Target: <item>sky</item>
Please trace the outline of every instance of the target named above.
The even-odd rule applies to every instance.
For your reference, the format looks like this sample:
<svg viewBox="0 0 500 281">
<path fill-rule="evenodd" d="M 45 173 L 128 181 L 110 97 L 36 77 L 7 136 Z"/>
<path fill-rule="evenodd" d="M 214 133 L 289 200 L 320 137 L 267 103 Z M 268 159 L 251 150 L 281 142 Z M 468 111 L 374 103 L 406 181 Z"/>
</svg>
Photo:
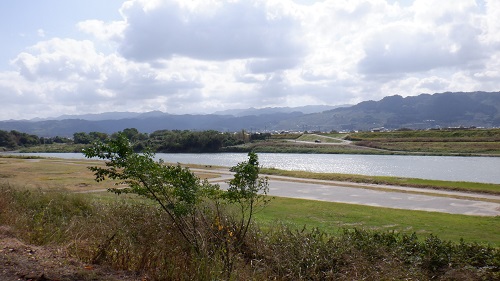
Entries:
<svg viewBox="0 0 500 281">
<path fill-rule="evenodd" d="M 16 0 L 0 2 L 0 120 L 56 117 L 61 115 L 112 112 L 145 112 L 157 110 L 173 114 L 189 114 L 210 113 L 230 109 L 317 105 L 333 105 L 354 104 L 367 100 L 378 100 L 391 95 L 412 96 L 424 93 L 487 91 L 500 91 L 500 0 L 325 0 L 128 0 Z"/>
</svg>

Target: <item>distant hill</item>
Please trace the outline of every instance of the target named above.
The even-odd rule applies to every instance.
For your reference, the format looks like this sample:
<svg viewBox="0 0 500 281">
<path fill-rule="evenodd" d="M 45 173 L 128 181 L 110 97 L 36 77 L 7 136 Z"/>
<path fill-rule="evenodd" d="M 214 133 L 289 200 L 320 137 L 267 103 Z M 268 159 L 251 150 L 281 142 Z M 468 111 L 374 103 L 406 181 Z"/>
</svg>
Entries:
<svg viewBox="0 0 500 281">
<path fill-rule="evenodd" d="M 72 137 L 74 132 L 102 132 L 110 134 L 128 128 L 136 128 L 141 132 L 150 133 L 159 130 L 216 130 L 224 132 L 231 131 L 239 131 L 243 129 L 250 131 L 267 130 L 275 129 L 278 122 L 304 115 L 298 111 L 293 113 L 281 113 L 236 117 L 228 115 L 172 115 L 168 114 L 156 115 L 140 118 L 141 117 L 113 120 L 100 120 L 96 121 L 77 119 L 51 120 L 37 121 L 0 121 L 0 130 L 8 131 L 15 130 L 44 137 L 60 136 L 63 137 Z"/>
<path fill-rule="evenodd" d="M 62 115 L 57 117 L 47 118 L 35 118 L 28 121 L 36 121 L 61 120 L 76 119 L 92 121 L 114 120 L 138 118 L 142 119 L 150 117 L 156 117 L 165 115 L 169 115 L 160 111 L 153 111 L 144 113 L 128 112 L 108 112 L 96 114 L 69 115 Z"/>
<path fill-rule="evenodd" d="M 260 115 L 266 114 L 285 113 L 289 113 L 298 112 L 306 114 L 317 113 L 342 107 L 348 107 L 352 105 L 331 106 L 327 105 L 306 105 L 308 106 L 294 107 L 268 107 L 262 108 L 256 109 L 258 108 L 240 109 L 233 109 L 215 112 L 214 114 L 219 115 L 232 115 L 238 117 L 255 115 L 259 116 Z"/>
<path fill-rule="evenodd" d="M 275 107 L 257 108 L 237 109 L 233 109 L 215 112 L 211 115 L 230 115 L 238 117 L 249 116 L 253 115 L 258 116 L 267 114 L 300 112 L 305 114 L 316 113 L 341 107 L 346 107 L 351 105 L 330 106 L 328 105 L 307 105 L 309 106 L 293 107 Z M 158 111 L 152 111 L 144 113 L 130 112 L 108 112 L 96 114 L 68 115 L 62 115 L 57 117 L 45 118 L 35 118 L 28 121 L 39 121 L 58 120 L 77 119 L 95 121 L 129 119 L 137 118 L 142 119 L 152 117 L 163 117 L 171 114 Z"/>
<path fill-rule="evenodd" d="M 404 98 L 398 95 L 386 97 L 379 101 L 365 101 L 351 107 L 340 108 L 320 113 L 306 115 L 280 122 L 278 126 L 285 127 L 304 126 L 310 130 L 320 128 L 324 130 L 369 130 L 382 127 L 389 129 L 407 128 L 418 129 L 445 127 L 473 126 L 480 127 L 500 127 L 500 92 L 473 92 L 469 93 L 459 92 L 447 92 L 438 94 L 423 94 Z"/>
<path fill-rule="evenodd" d="M 386 97 L 379 101 L 365 101 L 353 106 L 330 109 L 330 107 L 271 108 L 224 111 L 217 114 L 197 115 L 174 115 L 157 111 L 141 113 L 117 112 L 59 117 L 54 120 L 6 121 L 0 121 L 0 130 L 8 131 L 13 130 L 45 137 L 60 136 L 66 136 L 70 137 L 76 132 L 98 132 L 113 133 L 128 128 L 136 128 L 141 132 L 150 133 L 154 131 L 163 129 L 174 130 L 199 130 L 238 131 L 242 129 L 253 131 L 292 130 L 292 131 L 317 130 L 327 131 L 334 130 L 370 130 L 374 128 L 384 127 L 388 129 L 408 128 L 417 129 L 444 127 L 474 126 L 479 127 L 500 127 L 500 92 L 488 92 L 454 93 L 448 92 L 437 94 L 424 94 L 404 98 L 398 95 Z M 329 110 L 320 111 L 325 108 Z"/>
</svg>

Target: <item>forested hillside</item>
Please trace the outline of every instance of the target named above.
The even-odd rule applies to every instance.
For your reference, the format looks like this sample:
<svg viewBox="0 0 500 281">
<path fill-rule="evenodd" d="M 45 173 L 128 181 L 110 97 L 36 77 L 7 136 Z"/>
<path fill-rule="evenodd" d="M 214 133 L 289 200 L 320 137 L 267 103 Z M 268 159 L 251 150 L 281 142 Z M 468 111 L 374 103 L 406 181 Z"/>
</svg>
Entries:
<svg viewBox="0 0 500 281">
<path fill-rule="evenodd" d="M 315 114 L 308 115 L 289 120 L 284 120 L 278 125 L 284 127 L 290 127 L 296 124 L 307 125 L 310 129 L 343 130 L 369 130 L 382 127 L 389 129 L 409 128 L 414 129 L 440 128 L 451 127 L 472 127 L 500 127 L 500 92 L 476 92 L 472 93 L 460 93 L 424 94 L 417 96 L 403 97 L 398 95 L 386 97 L 379 101 L 365 101 L 351 107 L 340 108 Z"/>
</svg>

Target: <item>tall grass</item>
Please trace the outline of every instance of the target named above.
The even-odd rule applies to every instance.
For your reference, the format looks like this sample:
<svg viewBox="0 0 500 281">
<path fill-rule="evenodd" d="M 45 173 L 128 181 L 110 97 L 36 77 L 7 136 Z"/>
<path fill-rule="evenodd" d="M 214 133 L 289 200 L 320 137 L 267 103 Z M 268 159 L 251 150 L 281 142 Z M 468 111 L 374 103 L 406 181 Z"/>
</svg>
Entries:
<svg viewBox="0 0 500 281">
<path fill-rule="evenodd" d="M 87 199 L 80 195 L 57 191 L 43 191 L 39 189 L 29 190 L 30 189 L 20 190 L 14 189 L 7 184 L 1 184 L 0 189 L 1 193 L 0 206 L 2 210 L 0 214 L 0 222 L 12 225 L 17 229 L 19 229 L 18 234 L 22 239 L 31 243 L 42 245 L 54 242 L 57 243 L 65 242 L 67 238 L 65 231 L 75 225 L 79 220 L 83 220 L 91 215 L 92 207 L 88 204 Z"/>
<path fill-rule="evenodd" d="M 212 243 L 221 241 L 206 239 L 204 251 L 197 253 L 181 238 L 168 217 L 155 206 L 133 197 L 116 197 L 112 200 L 101 200 L 98 195 L 67 193 L 63 191 L 49 192 L 38 190 L 26 190 L 4 184 L 0 184 L 0 224 L 10 224 L 19 237 L 36 244 L 56 244 L 64 246 L 73 255 L 89 263 L 105 264 L 117 269 L 137 271 L 151 280 L 317 280 L 498 280 L 500 276 L 500 249 L 474 243 L 444 241 L 433 235 L 421 240 L 414 234 L 402 234 L 358 229 L 341 231 L 341 235 L 333 236 L 317 228 L 297 230 L 278 224 L 266 231 L 260 230 L 257 225 L 252 224 L 244 243 L 235 249 Z M 228 217 L 215 224 L 204 225 L 201 231 L 227 233 L 231 228 L 232 219 Z M 234 268 L 229 275 L 225 269 L 227 254 L 230 250 Z"/>
</svg>

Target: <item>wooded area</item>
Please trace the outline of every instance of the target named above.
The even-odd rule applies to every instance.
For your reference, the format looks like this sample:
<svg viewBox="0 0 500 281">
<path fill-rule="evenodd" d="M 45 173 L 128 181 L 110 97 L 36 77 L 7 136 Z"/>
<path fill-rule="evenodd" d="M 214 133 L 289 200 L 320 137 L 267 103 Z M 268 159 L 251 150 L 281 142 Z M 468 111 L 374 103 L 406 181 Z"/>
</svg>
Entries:
<svg viewBox="0 0 500 281">
<path fill-rule="evenodd" d="M 262 134 L 258 133 L 250 134 L 243 130 L 236 133 L 224 133 L 213 130 L 200 131 L 178 130 L 162 130 L 156 131 L 150 134 L 140 132 L 135 128 L 127 128 L 121 132 L 127 137 L 132 144 L 135 151 L 143 151 L 146 147 L 155 152 L 173 153 L 178 152 L 216 152 L 225 147 L 241 144 L 255 140 L 262 140 L 270 137 L 270 133 Z M 100 132 L 78 132 L 73 134 L 73 139 L 65 138 L 59 136 L 48 138 L 39 137 L 35 135 L 13 131 L 8 132 L 0 130 L 0 147 L 4 150 L 13 150 L 46 144 L 63 143 L 82 145 L 89 145 L 96 141 L 104 141 L 109 138 L 114 139 L 119 133 L 114 133 L 110 135 Z"/>
</svg>

